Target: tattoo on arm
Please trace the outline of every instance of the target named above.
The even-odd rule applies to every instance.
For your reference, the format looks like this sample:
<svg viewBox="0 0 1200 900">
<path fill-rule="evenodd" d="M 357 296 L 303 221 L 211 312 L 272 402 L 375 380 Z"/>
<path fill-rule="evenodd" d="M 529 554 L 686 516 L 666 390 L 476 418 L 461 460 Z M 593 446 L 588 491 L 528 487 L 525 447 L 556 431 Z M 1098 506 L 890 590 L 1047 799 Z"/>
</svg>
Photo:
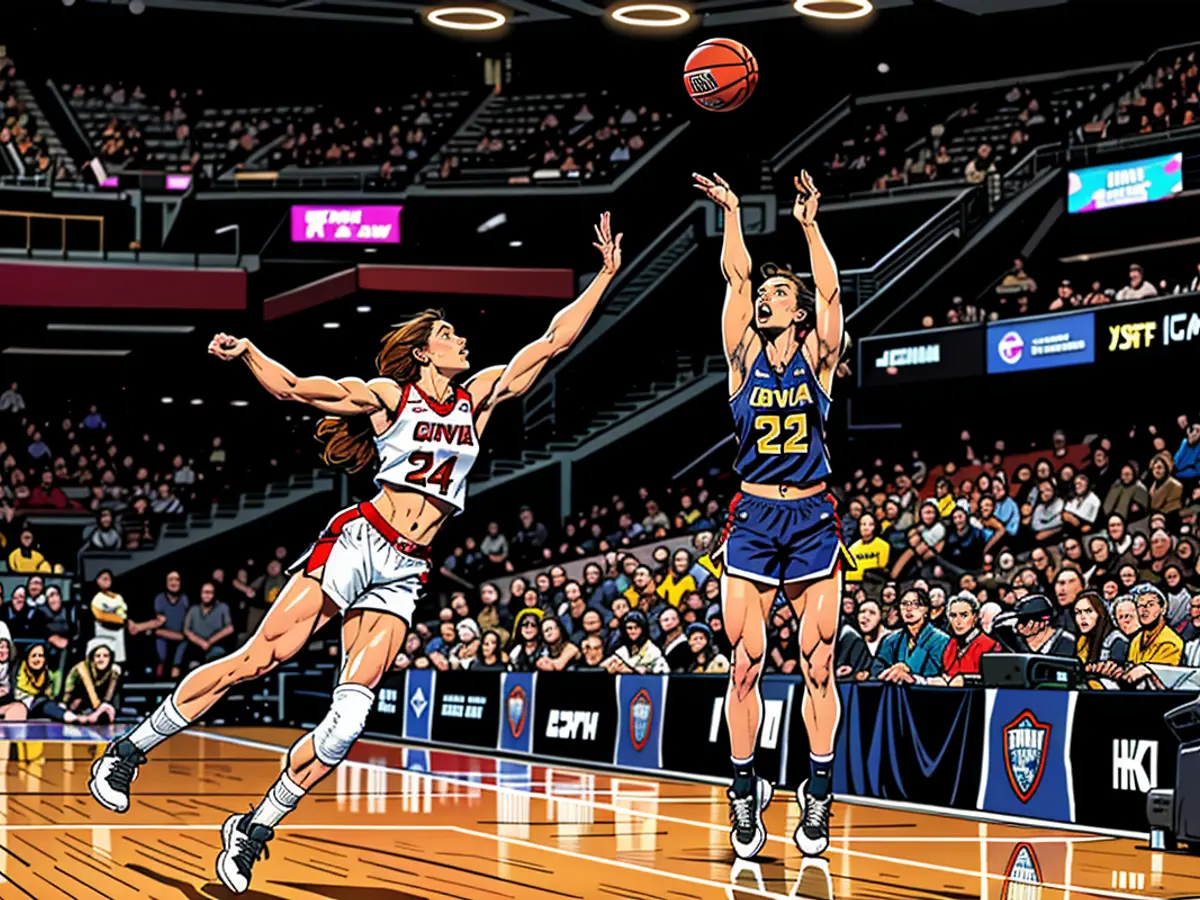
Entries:
<svg viewBox="0 0 1200 900">
<path fill-rule="evenodd" d="M 748 328 L 739 343 L 731 355 L 729 360 L 730 364 L 735 370 L 740 377 L 744 378 L 747 370 L 747 360 L 751 337 L 750 339 L 751 332 Z"/>
</svg>

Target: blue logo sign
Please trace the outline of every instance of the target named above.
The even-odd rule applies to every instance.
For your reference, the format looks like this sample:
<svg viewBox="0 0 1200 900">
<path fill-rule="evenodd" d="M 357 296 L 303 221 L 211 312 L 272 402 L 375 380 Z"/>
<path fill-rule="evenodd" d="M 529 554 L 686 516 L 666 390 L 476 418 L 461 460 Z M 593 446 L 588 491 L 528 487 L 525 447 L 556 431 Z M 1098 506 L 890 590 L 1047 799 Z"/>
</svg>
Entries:
<svg viewBox="0 0 1200 900">
<path fill-rule="evenodd" d="M 1013 791 L 1023 803 L 1027 803 L 1035 793 L 1041 781 L 1045 768 L 1047 743 L 1051 732 L 1051 726 L 1039 722 L 1030 710 L 1025 710 L 1003 729 L 1003 734 L 1006 766 Z"/>
<path fill-rule="evenodd" d="M 649 739 L 653 717 L 653 704 L 647 691 L 643 689 L 636 694 L 630 705 L 630 717 L 631 739 L 635 750 L 642 751 Z"/>
<path fill-rule="evenodd" d="M 996 374 L 1094 363 L 1095 359 L 1095 333 L 1094 312 L 1084 312 L 1058 316 L 1047 317 L 1021 322 L 999 323 L 987 327 L 987 374 Z"/>
</svg>

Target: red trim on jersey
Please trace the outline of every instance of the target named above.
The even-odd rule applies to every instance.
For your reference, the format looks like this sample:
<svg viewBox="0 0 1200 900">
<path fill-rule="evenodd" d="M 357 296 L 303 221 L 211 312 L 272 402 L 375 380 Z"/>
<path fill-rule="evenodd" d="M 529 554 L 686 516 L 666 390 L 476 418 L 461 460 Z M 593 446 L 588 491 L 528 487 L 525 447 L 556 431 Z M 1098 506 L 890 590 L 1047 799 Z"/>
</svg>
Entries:
<svg viewBox="0 0 1200 900">
<path fill-rule="evenodd" d="M 305 569 L 306 574 L 310 574 L 317 569 L 325 565 L 332 550 L 340 534 L 347 524 L 360 517 L 359 510 L 355 507 L 343 511 L 334 517 L 325 531 L 315 543 L 306 562 Z"/>
<path fill-rule="evenodd" d="M 365 502 L 347 509 L 335 516 L 325 531 L 314 544 L 305 565 L 305 574 L 310 574 L 327 563 L 329 556 L 341 533 L 349 523 L 359 518 L 364 518 L 387 542 L 406 555 L 426 561 L 431 559 L 432 551 L 430 546 L 417 544 L 407 541 L 379 512 L 370 502 Z"/>
<path fill-rule="evenodd" d="M 453 397 L 447 402 L 442 402 L 436 401 L 427 396 L 421 388 L 415 383 L 410 382 L 408 386 L 415 390 L 434 412 L 440 416 L 446 416 L 453 410 L 460 398 L 457 391 Z"/>
<path fill-rule="evenodd" d="M 732 498 L 725 524 L 720 534 L 717 546 L 718 548 L 724 545 L 727 541 L 735 521 L 735 515 L 736 509 L 743 496 L 742 492 L 738 491 Z"/>
</svg>

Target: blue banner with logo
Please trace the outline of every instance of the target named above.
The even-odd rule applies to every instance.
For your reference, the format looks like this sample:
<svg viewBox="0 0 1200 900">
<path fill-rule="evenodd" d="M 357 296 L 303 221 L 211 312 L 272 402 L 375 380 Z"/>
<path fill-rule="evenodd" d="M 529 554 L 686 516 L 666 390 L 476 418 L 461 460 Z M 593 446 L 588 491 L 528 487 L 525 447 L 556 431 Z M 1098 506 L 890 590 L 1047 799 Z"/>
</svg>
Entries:
<svg viewBox="0 0 1200 900">
<path fill-rule="evenodd" d="M 990 812 L 1066 822 L 1074 821 L 1074 804 L 1070 762 L 1068 724 L 1072 719 L 1078 694 L 1074 692 L 988 689 L 986 698 L 984 755 L 984 781 L 977 808 Z"/>
<path fill-rule="evenodd" d="M 500 696 L 499 750 L 527 754 L 532 752 L 534 693 L 534 673 L 509 672 L 503 673 Z"/>
<path fill-rule="evenodd" d="M 667 679 L 660 676 L 620 675 L 617 686 L 619 714 L 617 732 L 617 765 L 645 769 L 662 769 L 662 733 L 665 708 L 665 691 Z"/>
<path fill-rule="evenodd" d="M 987 329 L 987 374 L 999 374 L 1095 363 L 1095 333 L 1094 312 L 1081 312 L 1059 316 L 1051 316 L 1024 321 L 1003 322 L 989 325 Z"/>
<path fill-rule="evenodd" d="M 408 669 L 407 674 L 405 695 L 404 724 L 403 735 L 406 739 L 428 741 L 430 737 L 432 715 L 435 696 L 434 687 L 435 669 Z"/>
</svg>

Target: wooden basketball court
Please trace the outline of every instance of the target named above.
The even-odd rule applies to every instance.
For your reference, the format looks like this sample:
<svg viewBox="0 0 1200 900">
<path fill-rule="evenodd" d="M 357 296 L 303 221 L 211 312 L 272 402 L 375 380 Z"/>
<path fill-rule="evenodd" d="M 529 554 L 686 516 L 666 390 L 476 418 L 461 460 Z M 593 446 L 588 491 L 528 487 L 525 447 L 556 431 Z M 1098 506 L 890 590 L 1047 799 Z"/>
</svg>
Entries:
<svg viewBox="0 0 1200 900">
<path fill-rule="evenodd" d="M 1200 857 L 1149 852 L 1145 841 L 1001 824 L 843 803 L 835 807 L 833 843 L 825 861 L 804 863 L 790 841 L 798 813 L 791 797 L 779 794 L 766 815 L 773 836 L 757 864 L 735 863 L 728 845 L 724 790 L 718 787 L 421 750 L 363 740 L 336 776 L 332 776 L 281 826 L 246 898 L 329 898 L 337 900 L 624 898 L 654 900 L 760 897 L 1024 900 L 1200 896 Z M 108 736 L 104 731 L 31 725 L 0 732 L 0 751 L 10 760 L 0 781 L 0 897 L 40 900 L 120 900 L 136 897 L 170 900 L 230 897 L 212 873 L 224 817 L 250 808 L 280 770 L 284 750 L 299 733 L 288 729 L 199 729 L 177 737 L 153 753 L 134 785 L 132 810 L 122 817 L 98 808 L 86 790 L 90 765 Z"/>
</svg>

